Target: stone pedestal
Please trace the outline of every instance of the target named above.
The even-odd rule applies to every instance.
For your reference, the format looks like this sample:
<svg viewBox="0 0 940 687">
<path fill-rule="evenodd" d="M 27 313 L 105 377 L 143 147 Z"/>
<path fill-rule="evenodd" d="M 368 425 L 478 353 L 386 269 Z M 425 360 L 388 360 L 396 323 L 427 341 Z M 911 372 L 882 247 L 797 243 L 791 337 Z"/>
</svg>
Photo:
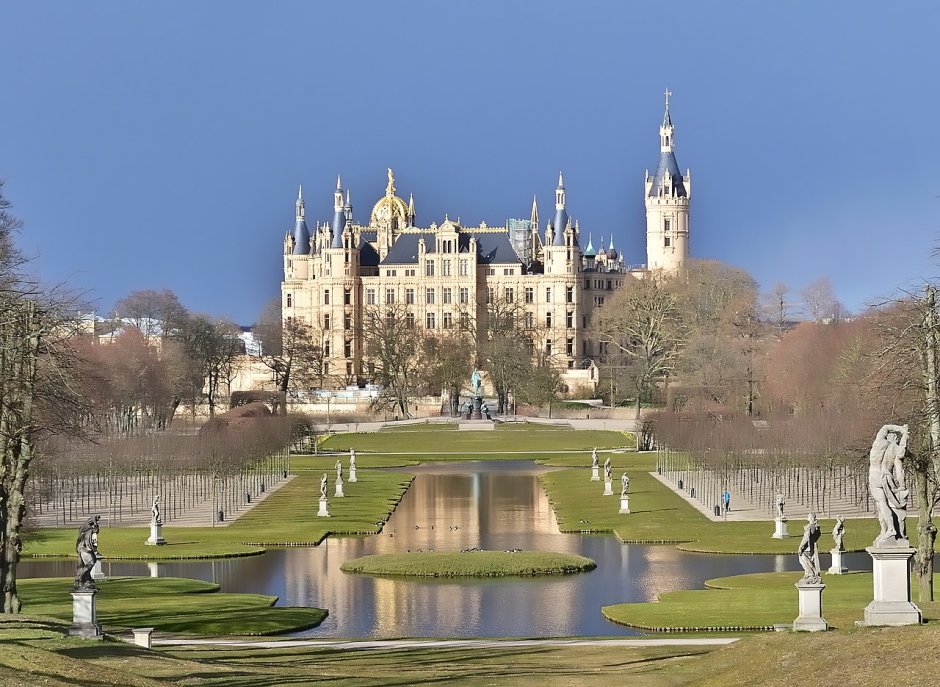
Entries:
<svg viewBox="0 0 940 687">
<path fill-rule="evenodd" d="M 797 582 L 796 586 L 799 594 L 799 616 L 793 621 L 793 630 L 813 632 L 828 630 L 828 624 L 822 616 L 822 593 L 826 585 L 821 583 L 809 583 Z"/>
<path fill-rule="evenodd" d="M 833 549 L 830 551 L 831 559 L 831 565 L 827 572 L 830 574 L 834 574 L 841 575 L 847 572 L 847 568 L 843 566 L 842 560 L 842 556 L 844 552 L 838 549 Z"/>
<path fill-rule="evenodd" d="M 103 571 L 102 567 L 102 563 L 103 557 L 98 556 L 92 569 L 91 574 L 92 579 L 96 580 L 103 580 L 107 578 Z"/>
<path fill-rule="evenodd" d="M 149 572 L 150 578 L 159 578 L 159 564 L 155 562 L 148 562 L 147 564 Z"/>
<path fill-rule="evenodd" d="M 482 412 L 482 397 L 478 396 L 473 396 L 471 403 L 471 411 L 469 419 L 474 420 L 479 420 L 483 419 Z"/>
<path fill-rule="evenodd" d="M 619 514 L 626 514 L 630 513 L 629 502 L 629 496 L 624 495 L 620 497 L 620 507 Z"/>
<path fill-rule="evenodd" d="M 73 621 L 68 630 L 68 636 L 87 639 L 102 640 L 104 636 L 101 628 L 97 621 L 95 596 L 98 590 L 81 590 L 71 592 L 73 600 Z"/>
<path fill-rule="evenodd" d="M 921 624 L 922 614 L 919 608 L 911 602 L 910 568 L 911 559 L 917 550 L 909 547 L 887 548 L 868 547 L 866 551 L 870 554 L 873 560 L 873 600 L 864 610 L 864 625 L 875 626 Z"/>
<path fill-rule="evenodd" d="M 356 471 L 356 467 L 352 466 L 349 470 L 349 480 L 347 480 L 351 483 L 356 483 L 357 481 Z"/>
<path fill-rule="evenodd" d="M 608 479 L 604 479 L 604 489 L 603 496 L 613 495 L 612 486 L 612 480 Z"/>
<path fill-rule="evenodd" d="M 775 525 L 775 531 L 771 538 L 780 539 L 788 538 L 787 523 L 787 519 L 784 517 L 778 517 L 774 519 Z"/>
<path fill-rule="evenodd" d="M 321 498 L 319 501 L 319 506 L 318 517 L 330 517 L 327 507 L 328 503 L 326 498 Z"/>
<path fill-rule="evenodd" d="M 334 496 L 338 498 L 344 497 L 344 488 L 342 479 L 337 479 L 335 483 L 335 491 Z"/>
<path fill-rule="evenodd" d="M 141 647 L 149 649 L 152 648 L 152 638 L 153 628 L 133 628 L 132 630 L 134 637 L 134 644 Z"/>
<path fill-rule="evenodd" d="M 165 545 L 166 541 L 162 534 L 162 523 L 151 522 L 150 529 L 150 536 L 145 543 L 148 545 Z"/>
<path fill-rule="evenodd" d="M 592 467 L 592 472 L 591 481 L 600 481 L 599 467 Z"/>
</svg>

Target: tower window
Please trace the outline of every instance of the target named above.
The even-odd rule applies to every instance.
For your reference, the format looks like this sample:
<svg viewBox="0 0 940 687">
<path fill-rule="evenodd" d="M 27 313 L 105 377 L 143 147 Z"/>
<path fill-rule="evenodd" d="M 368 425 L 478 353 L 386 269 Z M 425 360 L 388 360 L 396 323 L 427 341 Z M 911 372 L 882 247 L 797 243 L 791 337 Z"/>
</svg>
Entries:
<svg viewBox="0 0 940 687">
<path fill-rule="evenodd" d="M 325 305 L 329 305 L 330 303 L 330 292 L 327 288 L 324 292 L 324 297 L 323 304 Z"/>
<path fill-rule="evenodd" d="M 350 305 L 352 296 L 351 295 L 351 289 L 349 288 L 345 288 L 344 291 L 344 304 L 346 305 Z"/>
<path fill-rule="evenodd" d="M 286 307 L 290 308 L 291 306 L 292 308 L 292 294 L 288 293 L 286 296 Z"/>
<path fill-rule="evenodd" d="M 671 220 L 669 219 L 664 219 L 664 231 L 668 232 L 669 231 L 671 230 Z"/>
<path fill-rule="evenodd" d="M 666 247 L 670 247 L 671 245 L 671 238 L 667 235 L 664 239 L 664 246 Z"/>
</svg>

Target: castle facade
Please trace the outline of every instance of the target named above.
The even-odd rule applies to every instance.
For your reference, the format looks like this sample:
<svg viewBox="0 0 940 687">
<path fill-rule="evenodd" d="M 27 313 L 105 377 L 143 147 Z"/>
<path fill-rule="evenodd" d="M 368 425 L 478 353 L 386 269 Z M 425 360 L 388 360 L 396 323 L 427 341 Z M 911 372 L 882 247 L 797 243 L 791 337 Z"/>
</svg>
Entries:
<svg viewBox="0 0 940 687">
<path fill-rule="evenodd" d="M 601 353 L 591 334 L 592 315 L 628 279 L 641 278 L 649 270 L 673 270 L 681 266 L 689 256 L 690 173 L 681 174 L 675 156 L 675 129 L 671 120 L 667 90 L 665 114 L 660 129 L 660 158 L 653 174 L 646 173 L 644 186 L 647 246 L 646 265 L 630 266 L 615 248 L 612 234 L 606 249 L 602 239 L 595 249 L 590 233 L 586 243 L 579 222 L 569 219 L 564 178 L 559 174 L 553 217 L 541 228 L 535 200 L 529 220 L 508 220 L 505 226 L 465 226 L 447 218 L 440 224 L 418 227 L 413 196 L 406 202 L 398 195 L 392 170 L 388 170 L 387 187 L 364 223 L 355 221 L 348 194 L 338 179 L 334 195 L 332 222 L 317 223 L 312 233 L 308 228 L 302 194 L 297 195 L 294 229 L 285 234 L 283 245 L 282 317 L 305 320 L 322 340 L 330 378 L 339 386 L 369 383 L 374 371 L 367 354 L 362 327 L 367 311 L 385 306 L 403 312 L 411 325 L 439 333 L 465 326 L 467 317 L 482 321 L 494 301 L 509 304 L 525 318 L 526 329 L 536 332 L 537 351 L 569 378 L 582 377 Z"/>
</svg>

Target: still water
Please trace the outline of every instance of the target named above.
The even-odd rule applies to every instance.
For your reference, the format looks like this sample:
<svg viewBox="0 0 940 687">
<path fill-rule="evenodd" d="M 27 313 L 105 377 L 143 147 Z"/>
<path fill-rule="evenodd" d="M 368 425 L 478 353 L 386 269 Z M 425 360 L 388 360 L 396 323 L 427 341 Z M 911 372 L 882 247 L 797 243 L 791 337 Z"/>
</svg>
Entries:
<svg viewBox="0 0 940 687">
<path fill-rule="evenodd" d="M 160 563 L 104 562 L 105 574 L 177 576 L 217 582 L 223 591 L 261 593 L 279 596 L 279 605 L 324 607 L 331 613 L 321 626 L 299 636 L 348 638 L 558 636 L 627 635 L 640 633 L 603 619 L 600 607 L 624 601 L 649 601 L 665 591 L 701 588 L 709 578 L 756 572 L 799 570 L 796 556 L 723 556 L 682 552 L 670 545 L 646 546 L 621 544 L 612 536 L 562 534 L 537 475 L 546 469 L 529 461 L 428 464 L 409 469 L 418 475 L 380 535 L 369 537 L 329 537 L 318 547 L 272 550 L 261 556 L 213 561 Z M 458 550 L 472 547 L 494 550 L 520 549 L 572 552 L 594 559 L 599 567 L 591 572 L 562 577 L 437 580 L 377 578 L 344 573 L 339 568 L 345 560 L 369 554 L 409 550 Z M 20 566 L 23 577 L 72 576 L 75 564 L 69 561 L 27 561 Z M 845 561 L 851 569 L 870 569 L 870 558 L 863 554 L 848 554 Z M 101 532 L 101 551 L 107 555 L 107 532 Z M 355 484 L 348 484 L 347 493 L 354 499 Z M 612 509 L 619 507 L 615 497 L 609 497 Z"/>
</svg>

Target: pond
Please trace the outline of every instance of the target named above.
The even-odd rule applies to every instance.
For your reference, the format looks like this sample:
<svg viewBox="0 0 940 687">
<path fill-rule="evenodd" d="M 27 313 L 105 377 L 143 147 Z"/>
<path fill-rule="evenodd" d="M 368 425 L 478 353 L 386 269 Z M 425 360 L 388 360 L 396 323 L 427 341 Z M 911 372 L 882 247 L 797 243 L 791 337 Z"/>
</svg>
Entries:
<svg viewBox="0 0 940 687">
<path fill-rule="evenodd" d="M 724 556 L 683 552 L 670 545 L 649 546 L 620 544 L 613 536 L 560 534 L 552 509 L 537 477 L 546 469 L 527 460 L 426 464 L 410 469 L 418 475 L 380 535 L 369 537 L 330 537 L 317 547 L 270 550 L 261 556 L 213 561 L 154 563 L 105 561 L 104 569 L 107 575 L 150 575 L 187 577 L 216 582 L 227 592 L 247 592 L 277 595 L 279 605 L 327 607 L 331 614 L 319 628 L 297 634 L 302 636 L 354 638 L 432 637 L 549 637 L 641 634 L 603 619 L 601 606 L 627 601 L 649 601 L 665 591 L 701 588 L 708 578 L 756 572 L 799 570 L 796 556 Z M 492 550 L 525 549 L 577 553 L 594 559 L 599 566 L 592 572 L 560 577 L 465 579 L 392 579 L 346 574 L 339 569 L 344 561 L 368 554 L 412 550 L 459 550 L 473 547 Z M 20 568 L 23 577 L 72 576 L 75 567 L 72 561 L 25 561 Z M 848 554 L 845 561 L 851 569 L 871 569 L 871 558 L 865 554 Z M 102 552 L 107 555 L 107 529 L 101 532 Z"/>
</svg>

